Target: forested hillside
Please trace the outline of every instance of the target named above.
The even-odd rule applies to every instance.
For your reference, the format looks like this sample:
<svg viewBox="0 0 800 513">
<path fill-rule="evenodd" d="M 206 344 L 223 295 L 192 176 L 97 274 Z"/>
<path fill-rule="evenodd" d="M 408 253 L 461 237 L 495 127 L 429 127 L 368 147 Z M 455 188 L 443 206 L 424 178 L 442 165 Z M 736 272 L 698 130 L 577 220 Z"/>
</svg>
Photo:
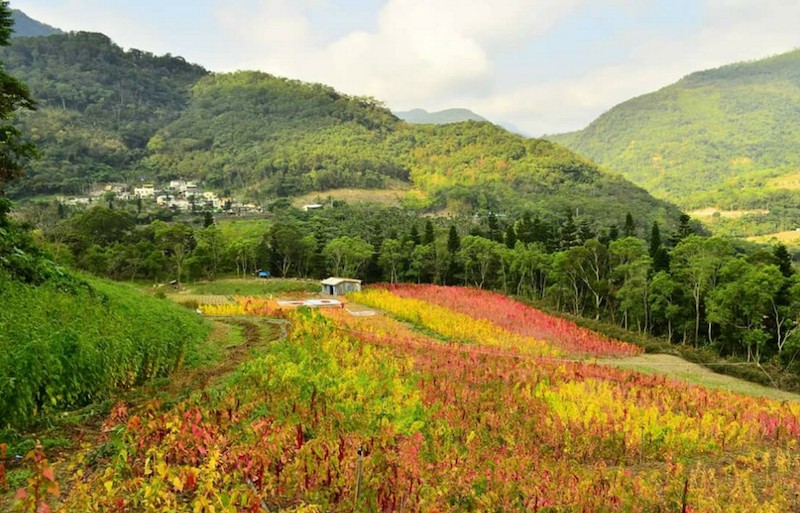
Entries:
<svg viewBox="0 0 800 513">
<path fill-rule="evenodd" d="M 383 188 L 395 181 L 408 182 L 418 190 L 413 207 L 432 208 L 507 210 L 537 209 L 562 212 L 575 207 L 608 223 L 622 219 L 628 210 L 646 219 L 677 219 L 677 211 L 669 205 L 655 201 L 646 192 L 617 177 L 600 171 L 597 166 L 561 147 L 542 140 L 528 140 L 489 123 L 466 122 L 441 126 L 414 126 L 401 122 L 373 99 L 343 96 L 327 86 L 303 83 L 256 72 L 206 76 L 193 89 L 191 102 L 180 118 L 157 133 L 150 142 L 147 168 L 157 170 L 161 177 L 192 176 L 217 187 L 245 189 L 260 197 L 281 196 L 345 187 Z"/>
<path fill-rule="evenodd" d="M 758 61 L 735 64 L 690 75 L 672 85 L 618 105 L 578 132 L 548 137 L 619 172 L 655 195 L 673 201 L 686 208 L 716 206 L 728 209 L 783 209 L 796 206 L 800 196 L 800 50 Z"/>
<path fill-rule="evenodd" d="M 30 133 L 43 156 L 10 191 L 15 196 L 79 192 L 94 182 L 155 180 L 160 181 L 178 177 L 202 180 L 209 187 L 236 192 L 260 201 L 337 188 L 381 189 L 399 185 L 408 190 L 406 206 L 432 210 L 448 208 L 464 214 L 477 210 L 520 213 L 525 210 L 562 215 L 568 210 L 594 218 L 598 227 L 618 222 L 630 211 L 638 220 L 671 223 L 679 216 L 676 208 L 651 198 L 645 191 L 550 142 L 522 138 L 488 122 L 465 122 L 439 126 L 405 124 L 373 98 L 346 96 L 325 85 L 304 83 L 259 72 L 212 74 L 177 57 L 153 55 L 135 50 L 124 51 L 101 34 L 74 33 L 40 38 L 21 38 L 0 52 L 0 61 L 30 86 L 40 110 L 20 116 L 23 133 Z"/>
<path fill-rule="evenodd" d="M 41 158 L 31 166 L 25 179 L 18 182 L 12 192 L 21 195 L 67 191 L 74 192 L 94 181 L 127 180 L 146 154 L 146 143 L 158 129 L 177 117 L 188 101 L 189 87 L 207 72 L 202 68 L 170 55 L 160 57 L 137 50 L 125 51 L 101 34 L 80 33 L 14 39 L 10 46 L 0 49 L 0 58 L 9 72 L 27 84 L 39 105 L 38 111 L 19 115 L 23 133 L 28 133 L 41 152 Z"/>
</svg>

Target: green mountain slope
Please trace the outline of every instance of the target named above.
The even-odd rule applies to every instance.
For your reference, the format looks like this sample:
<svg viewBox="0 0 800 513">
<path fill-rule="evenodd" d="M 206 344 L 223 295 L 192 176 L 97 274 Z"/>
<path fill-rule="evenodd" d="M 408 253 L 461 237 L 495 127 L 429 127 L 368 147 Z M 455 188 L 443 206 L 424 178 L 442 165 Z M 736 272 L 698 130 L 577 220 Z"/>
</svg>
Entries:
<svg viewBox="0 0 800 513">
<path fill-rule="evenodd" d="M 41 159 L 33 165 L 25 181 L 20 181 L 12 191 L 16 195 L 65 191 L 74 192 L 94 181 L 121 180 L 131 177 L 146 152 L 145 147 L 150 138 L 157 130 L 177 117 L 188 101 L 190 86 L 207 73 L 203 68 L 168 55 L 161 57 L 137 50 L 124 51 L 101 34 L 80 32 L 46 37 L 14 39 L 10 46 L 0 49 L 0 58 L 9 72 L 27 84 L 40 107 L 37 112 L 21 115 L 23 130 L 30 134 L 42 153 Z"/>
<path fill-rule="evenodd" d="M 653 93 L 638 97 L 618 105 L 578 132 L 547 137 L 617 171 L 659 197 L 670 199 L 687 208 L 714 206 L 729 209 L 783 209 L 800 203 L 800 50 L 758 61 L 735 64 L 690 75 L 676 83 Z"/>
<path fill-rule="evenodd" d="M 41 150 L 43 159 L 34 163 L 26 179 L 18 181 L 12 192 L 18 197 L 44 193 L 79 192 L 93 182 L 114 181 L 137 182 L 142 178 L 160 181 L 179 177 L 203 180 L 207 186 L 262 200 L 340 188 L 379 189 L 390 187 L 408 189 L 409 206 L 465 212 L 479 209 L 501 211 L 537 210 L 561 217 L 567 209 L 592 216 L 598 224 L 620 223 L 629 209 L 642 222 L 678 217 L 676 209 L 647 195 L 643 190 L 552 143 L 526 139 L 489 123 L 472 121 L 445 125 L 409 125 L 372 99 L 344 95 L 327 86 L 285 79 L 258 72 L 211 74 L 174 56 L 157 57 L 137 50 L 124 51 L 101 34 L 75 33 L 38 38 L 22 38 L 0 52 L 0 58 L 9 70 L 29 85 L 42 108 L 19 119 Z"/>
<path fill-rule="evenodd" d="M 466 122 L 444 125 L 411 125 L 398 120 L 387 110 L 370 100 L 344 96 L 326 86 L 289 80 L 251 71 L 205 77 L 194 87 L 191 101 L 181 117 L 155 134 L 148 147 L 152 153 L 146 160 L 146 167 L 157 171 L 163 179 L 179 176 L 192 176 L 220 188 L 242 188 L 267 197 L 346 187 L 381 189 L 400 180 L 416 189 L 417 206 L 435 208 L 448 206 L 461 211 L 537 209 L 551 211 L 579 210 L 606 221 L 623 219 L 628 209 L 645 219 L 661 219 L 678 216 L 676 209 L 658 201 L 620 177 L 599 170 L 596 165 L 551 142 L 523 138 L 487 122 Z"/>
<path fill-rule="evenodd" d="M 489 121 L 468 109 L 460 108 L 455 108 L 434 112 L 429 112 L 423 109 L 418 108 L 407 111 L 395 112 L 396 117 L 413 124 L 446 124 L 467 121 Z"/>
<path fill-rule="evenodd" d="M 14 32 L 13 37 L 29 37 L 46 36 L 56 34 L 64 34 L 61 30 L 40 22 L 31 18 L 21 11 L 13 8 L 12 13 L 14 24 Z"/>
</svg>

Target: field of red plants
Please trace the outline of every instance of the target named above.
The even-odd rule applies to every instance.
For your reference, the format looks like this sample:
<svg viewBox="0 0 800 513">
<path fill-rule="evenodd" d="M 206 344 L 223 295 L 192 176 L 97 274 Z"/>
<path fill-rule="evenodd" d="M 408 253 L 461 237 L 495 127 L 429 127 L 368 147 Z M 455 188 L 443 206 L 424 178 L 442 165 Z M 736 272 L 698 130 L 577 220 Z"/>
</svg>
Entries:
<svg viewBox="0 0 800 513">
<path fill-rule="evenodd" d="M 350 299 L 378 307 L 395 298 L 398 320 L 390 316 L 356 317 L 341 309 L 283 311 L 292 324 L 290 336 L 240 368 L 225 384 L 201 391 L 170 408 L 155 407 L 133 416 L 121 404 L 107 421 L 103 445 L 88 448 L 55 470 L 65 478 L 60 498 L 47 501 L 63 511 L 333 511 L 732 512 L 789 512 L 800 508 L 800 404 L 741 396 L 585 362 L 568 361 L 552 356 L 570 354 L 627 354 L 624 345 L 585 334 L 579 341 L 564 341 L 565 333 L 553 328 L 560 338 L 534 344 L 533 327 L 516 327 L 511 319 L 534 319 L 514 302 L 491 305 L 492 296 L 481 295 L 483 303 L 464 301 L 474 310 L 443 311 L 464 289 L 369 290 Z M 234 315 L 274 315 L 271 305 L 256 298 L 243 298 Z M 466 313 L 480 320 L 471 329 Z"/>
<path fill-rule="evenodd" d="M 399 297 L 420 299 L 470 316 L 477 319 L 485 319 L 512 333 L 548 342 L 567 353 L 576 356 L 631 356 L 643 352 L 639 347 L 613 340 L 581 327 L 570 321 L 540 311 L 511 298 L 495 292 L 472 288 L 429 285 L 396 284 L 384 286 L 393 294 Z"/>
</svg>

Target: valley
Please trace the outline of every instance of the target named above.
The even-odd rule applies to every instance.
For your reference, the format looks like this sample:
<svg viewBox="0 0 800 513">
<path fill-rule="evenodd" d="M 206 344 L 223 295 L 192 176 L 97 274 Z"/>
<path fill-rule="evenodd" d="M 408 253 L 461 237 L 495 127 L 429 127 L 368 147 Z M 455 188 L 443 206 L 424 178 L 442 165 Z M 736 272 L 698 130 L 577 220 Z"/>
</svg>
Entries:
<svg viewBox="0 0 800 513">
<path fill-rule="evenodd" d="M 800 510 L 800 271 L 800 178 L 797 159 L 800 52 L 793 52 L 690 74 L 672 85 L 614 106 L 582 130 L 534 139 L 489 121 L 527 116 L 530 127 L 554 105 L 568 118 L 604 94 L 603 87 L 566 86 L 544 106 L 548 85 L 509 89 L 511 54 L 492 62 L 493 49 L 520 46 L 530 36 L 476 28 L 492 17 L 466 6 L 436 26 L 410 21 L 409 5 L 386 4 L 371 28 L 321 2 L 315 18 L 303 18 L 300 4 L 270 5 L 235 23 L 239 39 L 212 39 L 217 48 L 236 48 L 223 65 L 199 65 L 180 56 L 143 51 L 98 32 L 61 30 L 0 3 L 0 344 L 0 512 L 424 512 L 467 511 L 600 512 L 779 512 Z M 335 77 L 337 66 L 353 73 L 341 88 L 271 72 L 302 41 L 301 61 L 323 77 Z M 512 68 L 561 79 L 575 73 L 571 58 L 556 70 L 534 66 L 532 54 Z M 391 110 L 408 78 L 403 105 L 469 105 L 472 95 L 486 118 L 466 108 Z M 176 34 L 209 13 L 195 5 L 174 28 Z M 142 10 L 120 5 L 131 31 L 146 18 Z M 369 55 L 399 33 L 404 38 L 376 62 Z M 307 33 L 327 18 L 343 32 Z M 241 5 L 231 5 L 208 26 L 223 24 Z M 362 87 L 388 91 L 387 101 L 357 91 Z M 527 29 L 559 35 L 566 25 Z M 407 77 L 390 67 L 415 66 Z M 161 7 L 166 20 L 178 2 Z M 258 26 L 259 43 L 246 40 Z"/>
</svg>

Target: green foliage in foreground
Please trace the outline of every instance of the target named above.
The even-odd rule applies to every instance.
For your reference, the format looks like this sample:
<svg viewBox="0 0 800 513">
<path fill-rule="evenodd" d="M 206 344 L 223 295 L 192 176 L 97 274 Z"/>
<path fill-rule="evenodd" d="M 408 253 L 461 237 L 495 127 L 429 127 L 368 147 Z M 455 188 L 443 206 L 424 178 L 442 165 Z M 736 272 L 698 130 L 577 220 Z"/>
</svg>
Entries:
<svg viewBox="0 0 800 513">
<path fill-rule="evenodd" d="M 800 103 L 800 50 L 753 62 L 735 64 L 693 74 L 661 90 L 629 100 L 608 111 L 582 130 L 549 138 L 607 166 L 658 196 L 671 199 L 687 209 L 714 205 L 724 208 L 767 208 L 797 205 L 798 187 L 778 177 L 796 173 L 800 152 L 800 119 L 797 114 Z"/>
<path fill-rule="evenodd" d="M 207 325 L 193 313 L 170 303 L 147 296 L 131 287 L 88 277 L 83 278 L 87 286 L 70 294 L 46 284 L 35 286 L 10 279 L 7 275 L 0 274 L 0 411 L 0 426 L 25 426 L 43 413 L 79 407 L 109 396 L 115 389 L 123 389 L 169 373 L 180 364 L 189 346 L 200 342 L 207 334 Z"/>
</svg>

